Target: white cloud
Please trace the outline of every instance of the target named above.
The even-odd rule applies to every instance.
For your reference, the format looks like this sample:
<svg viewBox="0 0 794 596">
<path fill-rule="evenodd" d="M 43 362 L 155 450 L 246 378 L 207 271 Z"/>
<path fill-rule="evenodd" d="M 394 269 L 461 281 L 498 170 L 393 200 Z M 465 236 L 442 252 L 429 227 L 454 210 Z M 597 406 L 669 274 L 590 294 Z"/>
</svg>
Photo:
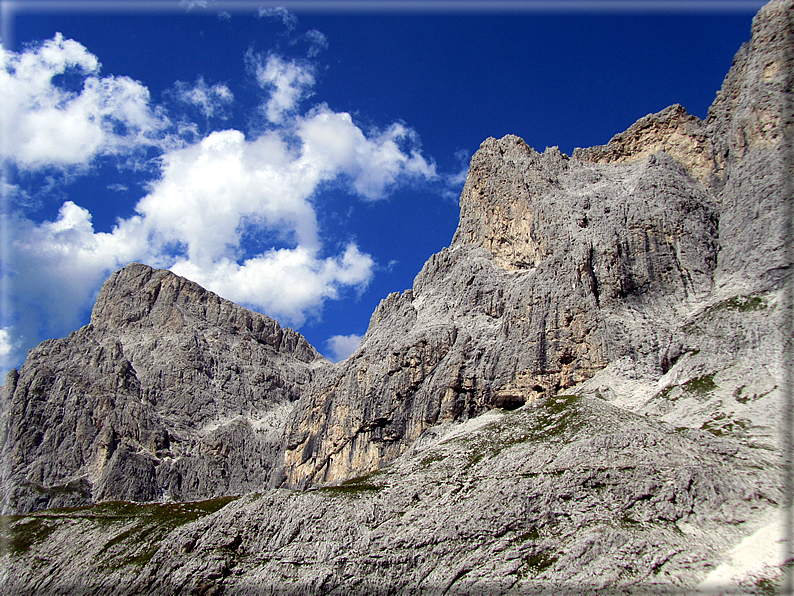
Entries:
<svg viewBox="0 0 794 596">
<path fill-rule="evenodd" d="M 354 353 L 359 346 L 363 336 L 352 334 L 350 335 L 339 335 L 333 336 L 326 341 L 326 347 L 329 352 L 329 359 L 334 362 L 338 362 L 347 358 Z"/>
<path fill-rule="evenodd" d="M 72 40 L 65 40 L 59 32 L 53 39 L 19 54 L 0 48 L 0 157 L 14 161 L 20 167 L 34 169 L 50 166 L 65 167 L 86 164 L 97 155 L 127 152 L 143 145 L 152 144 L 168 123 L 149 107 L 149 91 L 139 83 L 127 77 L 98 77 L 99 62 L 84 46 Z M 73 74 L 82 78 L 82 87 L 79 92 L 71 91 L 54 83 L 55 76 Z"/>
<path fill-rule="evenodd" d="M 291 32 L 296 26 L 298 21 L 297 16 L 289 12 L 285 7 L 276 7 L 272 8 L 260 8 L 257 15 L 261 18 L 272 18 L 277 20 L 281 20 L 283 25 Z"/>
<path fill-rule="evenodd" d="M 271 55 L 265 59 L 247 56 L 255 61 L 257 80 L 272 92 L 264 102 L 272 123 L 268 129 L 250 137 L 234 129 L 213 132 L 193 143 L 163 149 L 159 177 L 149 184 L 148 194 L 137 203 L 134 216 L 118 220 L 110 232 L 95 232 L 90 212 L 72 201 L 65 202 L 55 220 L 37 223 L 20 215 L 7 220 L 10 240 L 15 324 L 8 345 L 24 336 L 26 348 L 37 338 L 63 335 L 79 326 L 109 272 L 135 260 L 174 270 L 226 298 L 242 303 L 295 327 L 320 314 L 324 303 L 366 289 L 377 267 L 373 259 L 351 242 L 335 254 L 326 248 L 315 210 L 318 189 L 331 182 L 370 202 L 385 197 L 393 186 L 407 180 L 436 178 L 435 165 L 422 158 L 415 133 L 401 123 L 366 133 L 345 113 L 336 113 L 324 104 L 299 114 L 298 102 L 309 95 L 314 81 L 312 67 Z M 99 63 L 81 45 L 57 37 L 52 43 L 43 45 L 28 74 L 19 59 L 15 79 L 51 77 L 39 64 L 81 63 L 93 73 Z M 233 99 L 226 86 L 208 86 L 200 77 L 194 87 L 183 86 L 184 99 L 202 108 L 206 114 Z M 116 139 L 100 126 L 98 139 L 91 150 L 70 147 L 71 138 L 61 138 L 64 161 L 86 159 L 119 143 L 149 142 L 145 139 Z M 143 129 L 152 112 L 145 104 L 123 99 L 131 94 L 124 92 L 112 112 Z M 67 97 L 64 105 L 82 102 L 95 106 L 98 96 L 85 91 L 126 80 L 142 102 L 147 90 L 128 79 L 95 79 L 80 95 Z M 20 104 L 16 108 L 21 121 L 31 122 L 40 107 Z M 38 153 L 54 163 L 54 149 Z M 30 138 L 38 137 L 42 131 L 31 130 Z M 78 146 L 85 136 L 76 135 Z"/>
<path fill-rule="evenodd" d="M 324 50 L 328 48 L 328 42 L 326 36 L 321 32 L 317 30 L 310 30 L 301 37 L 309 44 L 307 55 L 309 58 L 313 58 L 319 55 Z"/>
<path fill-rule="evenodd" d="M 278 230 L 298 244 L 316 247 L 318 241 L 315 213 L 308 199 L 314 191 L 319 180 L 317 176 L 307 176 L 278 134 L 266 133 L 252 141 L 246 141 L 242 133 L 234 129 L 212 133 L 197 144 L 167 154 L 163 159 L 163 174 L 150 193 L 138 203 L 137 210 L 161 243 L 178 242 L 187 246 L 187 257 L 198 266 L 206 266 L 220 259 L 234 258 L 238 256 L 244 224 Z"/>
<path fill-rule="evenodd" d="M 296 110 L 300 101 L 311 95 L 311 89 L 315 83 L 314 70 L 311 66 L 292 61 L 285 60 L 279 56 L 271 54 L 265 58 L 251 54 L 249 58 L 257 81 L 261 87 L 270 93 L 270 97 L 263 107 L 266 116 L 269 121 L 275 123 L 282 123 L 286 115 Z"/>
<path fill-rule="evenodd" d="M 208 0 L 180 0 L 179 5 L 186 9 L 189 12 L 194 8 L 198 6 L 200 8 L 206 9 L 208 5 Z"/>
<path fill-rule="evenodd" d="M 13 339 L 11 327 L 8 327 L 0 329 L 0 367 L 5 370 L 14 364 L 14 356 L 18 346 L 16 344 Z"/>
<path fill-rule="evenodd" d="M 30 347 L 30 342 L 42 338 L 63 336 L 81 326 L 86 308 L 90 308 L 99 287 L 110 272 L 135 259 L 146 247 L 145 239 L 136 234 L 130 222 L 110 233 L 98 233 L 94 231 L 89 212 L 70 201 L 63 204 L 56 219 L 38 224 L 21 217 L 12 218 L 8 223 L 10 259 L 14 303 L 13 316 L 17 321 L 10 332 L 18 345 Z"/>
<path fill-rule="evenodd" d="M 396 123 L 383 132 L 379 132 L 367 138 L 361 129 L 353 123 L 350 114 L 333 112 L 325 106 L 321 106 L 297 122 L 297 134 L 303 142 L 303 158 L 309 168 L 318 167 L 343 173 L 350 177 L 352 190 L 366 200 L 377 200 L 385 197 L 389 188 L 401 177 L 408 178 L 430 179 L 436 176 L 435 165 L 426 161 L 415 146 L 415 133 L 403 125 Z M 403 141 L 411 143 L 412 147 L 405 153 L 398 144 Z"/>
<path fill-rule="evenodd" d="M 171 269 L 176 273 L 191 279 L 236 302 L 252 306 L 283 322 L 299 327 L 308 316 L 317 315 L 326 299 L 339 299 L 344 288 L 351 287 L 363 291 L 373 276 L 374 262 L 371 256 L 360 252 L 356 245 L 350 244 L 341 255 L 324 259 L 319 258 L 316 252 L 303 246 L 274 250 L 247 260 L 241 265 L 226 259 L 217 261 L 209 268 L 203 268 L 190 261 L 178 261 Z"/>
<path fill-rule="evenodd" d="M 228 112 L 234 99 L 233 94 L 226 85 L 219 83 L 209 87 L 203 77 L 199 77 L 193 86 L 179 80 L 175 85 L 175 96 L 177 100 L 190 105 L 196 106 L 205 118 L 219 117 L 224 119 L 228 117 Z"/>
</svg>

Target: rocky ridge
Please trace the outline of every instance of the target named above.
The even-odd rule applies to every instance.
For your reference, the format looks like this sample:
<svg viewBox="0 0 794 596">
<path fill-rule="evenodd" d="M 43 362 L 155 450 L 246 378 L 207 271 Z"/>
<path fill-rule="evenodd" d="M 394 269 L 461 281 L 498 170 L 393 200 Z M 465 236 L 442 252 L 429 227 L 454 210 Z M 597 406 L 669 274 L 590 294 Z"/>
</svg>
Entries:
<svg viewBox="0 0 794 596">
<path fill-rule="evenodd" d="M 357 354 L 326 374 L 293 412 L 285 462 L 288 487 L 340 480 L 388 462 L 441 419 L 464 420 L 495 407 L 512 408 L 581 383 L 612 367 L 590 385 L 641 412 L 675 411 L 665 415 L 684 426 L 718 425 L 737 429 L 744 439 L 781 447 L 775 413 L 780 411 L 783 364 L 784 283 L 791 257 L 786 255 L 787 181 L 794 178 L 790 156 L 791 117 L 792 27 L 786 2 L 772 2 L 755 17 L 751 41 L 741 48 L 704 123 L 677 105 L 645 117 L 602 147 L 576 150 L 570 158 L 553 147 L 540 154 L 514 135 L 485 141 L 473 158 L 461 198 L 461 220 L 450 247 L 430 258 L 409 291 L 389 296 L 376 310 Z M 714 382 L 710 404 L 689 409 L 669 406 L 668 392 L 698 378 Z"/>
<path fill-rule="evenodd" d="M 31 352 L 21 370 L 8 373 L 5 390 L 3 459 L 6 473 L 4 509 L 17 512 L 56 506 L 71 506 L 112 499 L 139 501 L 186 500 L 249 492 L 265 485 L 278 452 L 286 413 L 317 370 L 330 365 L 297 333 L 260 314 L 253 313 L 167 271 L 134 263 L 113 275 L 103 286 L 88 325 L 64 339 L 46 341 Z"/>
<path fill-rule="evenodd" d="M 324 361 L 298 334 L 224 300 L 175 275 L 132 264 L 106 282 L 89 325 L 67 338 L 43 343 L 5 383 L 3 446 L 6 512 L 106 501 L 214 500 L 203 503 L 132 506 L 112 503 L 5 518 L 8 593 L 168 593 L 578 593 L 607 589 L 620 593 L 691 593 L 736 542 L 763 526 L 788 498 L 783 491 L 785 428 L 781 429 L 791 309 L 786 229 L 792 170 L 792 1 L 773 0 L 754 19 L 751 41 L 740 49 L 705 122 L 676 105 L 644 118 L 605 145 L 564 155 L 554 148 L 539 153 L 515 136 L 486 140 L 473 158 L 461 199 L 461 222 L 450 246 L 428 260 L 411 288 L 381 302 L 357 353 L 336 366 Z M 770 569 L 716 589 L 761 592 L 780 578 L 780 570 Z"/>
</svg>

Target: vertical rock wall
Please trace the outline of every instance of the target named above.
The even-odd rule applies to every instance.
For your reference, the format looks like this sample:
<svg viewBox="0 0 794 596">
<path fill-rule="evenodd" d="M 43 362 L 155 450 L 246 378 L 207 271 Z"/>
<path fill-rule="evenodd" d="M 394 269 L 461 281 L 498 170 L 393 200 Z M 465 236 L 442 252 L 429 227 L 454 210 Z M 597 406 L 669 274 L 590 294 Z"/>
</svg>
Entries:
<svg viewBox="0 0 794 596">
<path fill-rule="evenodd" d="M 738 53 L 705 123 L 676 105 L 643 118 L 601 148 L 577 149 L 570 158 L 551 148 L 539 153 L 515 136 L 486 140 L 474 156 L 460 200 L 461 220 L 451 246 L 428 260 L 412 289 L 381 302 L 357 353 L 316 381 L 292 414 L 283 475 L 290 487 L 339 480 L 380 467 L 406 449 L 426 428 L 444 420 L 463 420 L 494 407 L 512 408 L 584 382 L 611 363 L 626 362 L 630 376 L 646 378 L 644 384 L 629 380 L 628 385 L 646 387 L 647 400 L 655 400 L 653 387 L 682 355 L 704 352 L 686 374 L 714 375 L 716 363 L 726 355 L 722 339 L 732 338 L 726 366 L 766 354 L 775 363 L 781 355 L 768 345 L 761 351 L 751 328 L 769 329 L 772 338 L 782 319 L 783 307 L 758 312 L 759 321 L 739 320 L 750 310 L 733 304 L 777 304 L 789 270 L 785 251 L 786 180 L 792 173 L 785 140 L 792 135 L 792 31 L 790 2 L 771 2 L 754 19 L 752 38 Z"/>
</svg>

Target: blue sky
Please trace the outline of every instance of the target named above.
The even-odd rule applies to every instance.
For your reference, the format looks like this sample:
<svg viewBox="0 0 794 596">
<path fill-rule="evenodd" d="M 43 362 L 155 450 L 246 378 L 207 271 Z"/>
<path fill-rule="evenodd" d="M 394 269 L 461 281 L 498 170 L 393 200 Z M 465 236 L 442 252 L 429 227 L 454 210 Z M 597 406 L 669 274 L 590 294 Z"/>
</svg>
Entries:
<svg viewBox="0 0 794 596">
<path fill-rule="evenodd" d="M 516 133 L 539 151 L 554 145 L 569 155 L 574 148 L 603 144 L 643 116 L 678 102 L 703 119 L 740 45 L 749 39 L 751 19 L 763 2 L 710 0 L 694 2 L 531 2 L 287 2 L 281 7 L 268 2 L 91 1 L 1 2 L 3 46 L 0 98 L 3 186 L 2 319 L 0 323 L 0 368 L 19 367 L 27 351 L 44 339 L 63 336 L 87 323 L 98 289 L 111 272 L 134 260 L 170 269 L 299 331 L 325 356 L 338 360 L 356 346 L 377 303 L 390 292 L 407 289 L 427 258 L 449 244 L 458 222 L 457 201 L 470 157 L 486 137 Z"/>
</svg>

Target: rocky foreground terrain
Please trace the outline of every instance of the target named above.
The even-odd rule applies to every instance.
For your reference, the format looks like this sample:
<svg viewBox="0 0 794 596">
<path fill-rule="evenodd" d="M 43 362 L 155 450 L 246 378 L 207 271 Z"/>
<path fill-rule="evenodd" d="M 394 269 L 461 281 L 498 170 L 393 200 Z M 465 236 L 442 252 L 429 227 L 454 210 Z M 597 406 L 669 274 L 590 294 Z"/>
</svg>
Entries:
<svg viewBox="0 0 794 596">
<path fill-rule="evenodd" d="M 790 499 L 787 481 L 792 314 L 790 253 L 794 53 L 793 0 L 773 0 L 755 16 L 751 40 L 741 48 L 704 122 L 677 105 L 643 118 L 605 145 L 564 155 L 554 147 L 539 153 L 515 136 L 486 140 L 474 156 L 462 195 L 460 224 L 450 246 L 429 259 L 410 289 L 383 299 L 356 354 L 335 366 L 322 358 L 299 334 L 166 271 L 135 263 L 114 274 L 103 287 L 88 325 L 63 339 L 44 341 L 2 387 L 3 512 L 1 531 L 5 594 L 575 594 L 592 592 L 629 594 L 768 593 L 788 589 Z"/>
</svg>

